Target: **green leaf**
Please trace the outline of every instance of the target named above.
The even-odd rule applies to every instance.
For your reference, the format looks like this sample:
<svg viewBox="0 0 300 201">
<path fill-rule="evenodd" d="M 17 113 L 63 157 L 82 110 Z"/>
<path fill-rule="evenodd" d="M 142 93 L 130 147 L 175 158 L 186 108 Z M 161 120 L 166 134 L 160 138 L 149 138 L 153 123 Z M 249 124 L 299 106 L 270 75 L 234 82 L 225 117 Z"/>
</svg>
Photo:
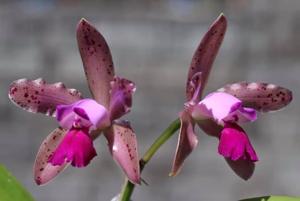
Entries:
<svg viewBox="0 0 300 201">
<path fill-rule="evenodd" d="M 31 196 L 29 192 L 28 193 L 24 187 L 22 187 L 22 186 L 12 174 L 8 172 L 8 171 L 4 166 L 0 164 L 0 200 L 3 201 L 34 201 L 33 197 Z"/>
<path fill-rule="evenodd" d="M 300 198 L 293 197 L 283 196 L 275 196 L 269 195 L 271 196 L 265 196 L 261 197 L 251 198 L 240 200 L 241 201 L 300 201 Z"/>
</svg>

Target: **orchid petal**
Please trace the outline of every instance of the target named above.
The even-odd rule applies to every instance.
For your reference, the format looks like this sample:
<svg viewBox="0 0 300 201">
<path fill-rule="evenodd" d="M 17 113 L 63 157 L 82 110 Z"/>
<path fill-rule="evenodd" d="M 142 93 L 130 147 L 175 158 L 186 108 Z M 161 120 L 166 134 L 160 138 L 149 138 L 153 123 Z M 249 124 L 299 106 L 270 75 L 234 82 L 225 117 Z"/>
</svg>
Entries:
<svg viewBox="0 0 300 201">
<path fill-rule="evenodd" d="M 129 80 L 123 78 L 115 77 L 113 81 L 111 83 L 111 94 L 110 105 L 109 109 L 111 118 L 113 120 L 118 118 L 129 112 L 132 104 L 132 96 L 136 89 L 136 87 L 134 83 Z"/>
<path fill-rule="evenodd" d="M 249 83 L 245 82 L 241 82 L 239 83 L 227 84 L 222 88 L 218 90 L 223 92 L 228 93 L 236 97 L 242 101 L 243 106 L 250 107 L 262 112 L 276 111 L 284 107 L 289 104 L 292 100 L 292 92 L 285 88 L 272 84 L 256 82 Z"/>
<path fill-rule="evenodd" d="M 83 167 L 87 166 L 90 162 L 97 154 L 95 149 L 93 145 L 93 141 L 89 135 L 88 130 L 87 128 L 79 128 L 81 129 L 72 128 L 66 135 L 52 155 L 49 158 L 48 162 L 52 164 L 53 165 L 58 165 L 60 166 L 66 162 L 71 162 L 72 166 L 77 167 Z"/>
<path fill-rule="evenodd" d="M 51 156 L 58 146 L 64 137 L 67 131 L 61 128 L 57 128 L 57 129 L 50 133 L 47 138 L 43 141 L 39 149 L 34 165 L 34 178 L 37 184 L 40 185 L 44 184 L 50 181 L 51 180 L 66 167 L 68 163 L 65 163 L 59 166 L 54 166 L 48 162 L 49 157 Z"/>
<path fill-rule="evenodd" d="M 214 119 L 218 124 L 223 125 L 224 121 L 243 122 L 253 121 L 256 120 L 256 114 L 255 110 L 248 108 L 242 108 L 242 102 L 235 97 L 229 94 L 222 92 L 215 92 L 208 95 L 201 101 L 190 109 L 191 116 L 197 121 L 205 119 L 210 118 Z"/>
<path fill-rule="evenodd" d="M 124 171 L 130 181 L 137 184 L 140 184 L 140 170 L 138 153 L 137 148 L 137 142 L 135 134 L 128 122 L 121 121 L 123 122 L 116 122 L 112 125 L 110 129 L 105 132 L 105 136 L 107 139 L 109 148 L 112 155 L 114 159 Z"/>
<path fill-rule="evenodd" d="M 56 106 L 62 104 L 70 104 L 75 102 L 81 99 L 81 93 L 74 89 L 67 89 L 62 82 L 51 84 L 47 84 L 44 80 L 40 79 L 32 80 L 20 79 L 13 82 L 10 86 L 9 93 L 9 97 L 12 102 L 24 109 L 30 112 L 37 113 L 42 113 L 50 116 L 54 116 L 55 112 Z"/>
<path fill-rule="evenodd" d="M 175 155 L 170 176 L 176 176 L 179 172 L 182 167 L 184 161 L 190 154 L 197 145 L 198 141 L 197 137 L 194 132 L 194 126 L 192 122 L 192 120 L 188 113 L 184 111 L 185 112 L 182 112 L 180 116 L 181 124 L 179 137 Z"/>
<path fill-rule="evenodd" d="M 211 68 L 217 54 L 222 42 L 226 31 L 227 25 L 227 21 L 225 16 L 222 13 L 210 27 L 206 34 L 205 34 L 198 47 L 194 54 L 190 67 L 188 75 L 186 92 L 186 96 L 188 101 L 193 97 L 193 91 L 190 91 L 189 84 L 192 78 L 196 73 L 201 72 L 202 74 L 201 86 L 198 101 L 201 97 L 201 95 L 205 86 L 206 85 Z"/>
<path fill-rule="evenodd" d="M 245 180 L 248 180 L 253 175 L 255 168 L 255 163 L 251 161 L 247 160 L 242 160 L 242 159 L 234 161 L 228 158 L 225 158 L 226 161 L 232 170 L 240 177 Z"/>
<path fill-rule="evenodd" d="M 83 18 L 79 23 L 77 27 L 77 37 L 78 45 L 82 60 L 89 87 L 92 94 L 95 100 L 107 108 L 109 104 L 109 99 L 110 81 L 113 81 L 114 71 L 112 57 L 108 46 L 104 38 L 97 30 L 97 29 L 90 24 Z"/>
</svg>

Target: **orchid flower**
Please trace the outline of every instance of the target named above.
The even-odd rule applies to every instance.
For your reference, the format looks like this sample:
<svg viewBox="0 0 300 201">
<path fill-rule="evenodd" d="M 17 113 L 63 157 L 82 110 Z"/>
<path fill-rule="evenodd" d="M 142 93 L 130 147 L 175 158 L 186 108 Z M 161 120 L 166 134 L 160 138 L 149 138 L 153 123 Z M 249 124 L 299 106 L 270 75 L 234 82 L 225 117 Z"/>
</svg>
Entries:
<svg viewBox="0 0 300 201">
<path fill-rule="evenodd" d="M 134 183 L 140 183 L 140 171 L 138 157 L 136 136 L 129 123 L 129 122 L 118 119 L 130 111 L 132 100 L 132 96 L 136 88 L 134 83 L 126 79 L 115 76 L 114 71 L 113 63 L 109 48 L 103 36 L 90 24 L 86 20 L 82 19 L 79 23 L 77 29 L 77 37 L 78 45 L 83 63 L 85 73 L 93 99 L 83 98 L 80 92 L 74 89 L 68 89 L 62 83 L 48 84 L 43 79 L 32 80 L 22 79 L 15 81 L 10 85 L 9 96 L 10 100 L 18 106 L 30 112 L 37 113 L 42 113 L 48 116 L 56 117 L 59 125 L 43 142 L 39 149 L 34 166 L 34 177 L 37 184 L 45 184 L 53 178 L 69 164 L 76 167 L 83 167 L 89 164 L 92 159 L 97 155 L 96 151 L 93 145 L 93 140 L 103 132 L 107 139 L 109 148 L 113 157 L 124 171 L 130 181 Z"/>
<path fill-rule="evenodd" d="M 287 105 L 292 99 L 292 93 L 287 89 L 272 84 L 264 83 L 251 83 L 243 82 L 230 84 L 226 85 L 217 91 L 209 94 L 201 100 L 201 97 L 205 86 L 214 60 L 223 40 L 227 26 L 227 20 L 222 13 L 211 26 L 205 35 L 195 53 L 192 60 L 188 75 L 186 90 L 187 101 L 183 110 L 180 115 L 181 124 L 177 147 L 170 176 L 174 176 L 179 173 L 184 161 L 198 144 L 198 139 L 194 131 L 195 123 L 206 133 L 219 139 L 218 153 L 222 155 L 233 170 L 237 175 L 246 180 L 252 176 L 256 161 L 258 161 L 258 157 L 253 147 L 245 130 L 242 129 L 240 125 L 247 122 L 251 122 L 257 120 L 257 111 L 264 112 L 275 111 Z"/>
</svg>

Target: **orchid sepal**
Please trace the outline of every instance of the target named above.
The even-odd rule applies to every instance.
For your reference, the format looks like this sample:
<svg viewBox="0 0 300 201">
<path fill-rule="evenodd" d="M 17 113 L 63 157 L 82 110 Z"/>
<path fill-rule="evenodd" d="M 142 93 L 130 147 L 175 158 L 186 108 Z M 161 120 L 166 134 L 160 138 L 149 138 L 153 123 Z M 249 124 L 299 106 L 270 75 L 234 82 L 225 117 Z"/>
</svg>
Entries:
<svg viewBox="0 0 300 201">
<path fill-rule="evenodd" d="M 36 184 L 41 185 L 45 184 L 52 180 L 54 178 L 62 171 L 66 168 L 69 163 L 65 163 L 59 166 L 55 166 L 50 163 L 48 163 L 49 158 L 60 144 L 66 134 L 66 130 L 65 130 L 61 128 L 57 128 L 49 134 L 46 138 L 42 143 L 40 147 L 35 160 L 33 169 L 34 175 L 34 179 L 36 183 Z"/>
<path fill-rule="evenodd" d="M 114 69 L 113 62 L 109 47 L 106 41 L 99 31 L 86 20 L 85 19 L 81 19 L 77 26 L 77 38 L 78 46 L 82 60 L 88 84 L 91 92 L 95 100 L 108 109 L 109 103 L 109 97 L 110 83 L 113 79 L 114 75 Z"/>
<path fill-rule="evenodd" d="M 138 151 L 136 136 L 128 121 L 114 121 L 111 127 L 104 132 L 104 134 L 107 140 L 109 149 L 114 159 L 119 165 L 123 170 L 127 177 L 130 181 L 136 184 L 141 184 L 140 169 Z"/>
<path fill-rule="evenodd" d="M 222 13 L 213 23 L 209 28 L 209 29 L 204 36 L 201 41 L 193 56 L 190 66 L 188 74 L 187 82 L 186 87 L 186 93 L 187 101 L 191 100 L 194 92 L 190 91 L 189 85 L 192 78 L 195 74 L 199 72 L 202 74 L 201 85 L 199 92 L 198 100 L 200 100 L 202 94 L 206 85 L 211 69 L 213 63 L 222 43 L 227 27 L 227 19 Z"/>
<path fill-rule="evenodd" d="M 245 180 L 247 180 L 251 178 L 254 172 L 255 168 L 255 162 L 247 160 L 240 159 L 235 161 L 232 160 L 228 158 L 224 158 L 227 163 L 234 173 L 242 179 Z"/>
<path fill-rule="evenodd" d="M 198 140 L 196 135 L 194 131 L 194 124 L 188 112 L 184 111 L 180 113 L 180 119 L 181 123 L 176 151 L 175 154 L 173 161 L 172 169 L 170 174 L 168 175 L 172 176 L 176 176 L 180 171 L 184 161 L 191 153 L 196 147 L 198 143 Z"/>
</svg>

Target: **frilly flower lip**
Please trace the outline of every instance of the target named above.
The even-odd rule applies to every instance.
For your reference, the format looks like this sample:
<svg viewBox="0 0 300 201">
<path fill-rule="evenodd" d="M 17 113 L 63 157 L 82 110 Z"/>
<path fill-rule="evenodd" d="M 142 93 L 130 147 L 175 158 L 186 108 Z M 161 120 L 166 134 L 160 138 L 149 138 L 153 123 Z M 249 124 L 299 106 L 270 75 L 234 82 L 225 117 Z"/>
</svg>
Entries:
<svg viewBox="0 0 300 201">
<path fill-rule="evenodd" d="M 250 141 L 246 133 L 241 127 L 236 124 L 227 123 L 224 127 L 220 134 L 220 140 L 218 150 L 219 154 L 223 155 L 224 157 L 229 158 L 234 161 L 241 159 L 244 160 L 248 160 L 254 162 L 258 161 L 258 158 L 254 149 L 250 142 Z"/>
<path fill-rule="evenodd" d="M 72 128 L 72 129 L 68 131 L 68 132 L 54 153 L 49 158 L 49 162 L 53 165 L 61 165 L 65 163 L 66 162 L 71 162 L 72 166 L 77 167 L 82 167 L 87 166 L 90 162 L 97 154 L 95 148 L 93 147 L 93 143 L 91 138 L 88 133 L 88 129 L 87 128 L 83 129 Z"/>
<path fill-rule="evenodd" d="M 251 108 L 243 107 L 241 101 L 235 97 L 229 94 L 222 92 L 213 92 L 207 96 L 197 104 L 191 107 L 190 111 L 191 115 L 195 121 L 199 121 L 211 118 L 220 125 L 224 126 L 225 122 L 231 122 L 242 123 L 254 121 L 257 119 L 257 114 L 255 110 Z"/>
</svg>

